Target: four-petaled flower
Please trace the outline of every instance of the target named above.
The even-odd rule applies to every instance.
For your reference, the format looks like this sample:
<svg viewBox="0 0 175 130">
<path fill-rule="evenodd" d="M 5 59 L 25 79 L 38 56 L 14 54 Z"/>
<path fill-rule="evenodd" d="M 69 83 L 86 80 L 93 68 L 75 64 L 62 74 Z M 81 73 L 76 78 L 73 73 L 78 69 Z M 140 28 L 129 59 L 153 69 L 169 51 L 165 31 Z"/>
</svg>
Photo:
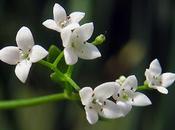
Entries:
<svg viewBox="0 0 175 130">
<path fill-rule="evenodd" d="M 122 112 L 122 106 L 119 105 L 114 103 L 114 102 L 108 99 L 109 98 L 114 94 L 115 86 L 116 86 L 116 82 L 108 82 L 100 85 L 95 88 L 94 91 L 90 87 L 86 87 L 82 88 L 79 92 L 82 104 L 85 105 L 86 117 L 89 123 L 92 124 L 96 123 L 98 120 L 98 114 L 103 117 L 106 118 L 112 119 L 114 118 L 118 118 L 124 116 L 124 115 Z"/>
<path fill-rule="evenodd" d="M 149 67 L 149 69 L 146 69 L 145 74 L 146 78 L 146 82 L 150 88 L 152 88 L 157 89 L 160 93 L 167 94 L 168 92 L 167 87 L 171 85 L 175 80 L 175 74 L 173 73 L 168 72 L 166 73 L 161 74 L 162 72 L 162 71 L 159 61 L 156 59 L 152 61 Z"/>
<path fill-rule="evenodd" d="M 118 79 L 119 80 L 116 80 L 117 85 L 115 87 L 115 92 L 113 96 L 113 97 L 116 101 L 117 104 L 121 104 L 121 103 L 126 106 L 124 107 L 123 112 L 124 114 L 125 112 L 125 116 L 131 109 L 133 104 L 133 106 L 144 106 L 151 105 L 151 102 L 149 98 L 145 95 L 143 93 L 137 92 L 136 91 L 138 85 L 136 77 L 133 75 L 131 75 L 126 78 L 123 76 Z"/>
<path fill-rule="evenodd" d="M 92 44 L 87 42 L 87 41 L 91 36 L 93 32 L 94 28 L 93 23 L 87 23 L 83 25 L 72 30 L 71 28 L 67 28 L 62 31 L 61 36 L 63 43 L 64 48 L 64 52 L 65 60 L 67 64 L 71 65 L 75 64 L 78 60 L 78 57 L 84 59 L 94 59 L 101 56 L 101 54 L 95 45 Z"/>
<path fill-rule="evenodd" d="M 32 34 L 30 30 L 26 27 L 22 27 L 17 33 L 16 37 L 17 47 L 15 46 L 10 46 L 4 47 L 4 48 L 0 50 L 0 60 L 1 60 L 6 63 L 12 65 L 16 65 L 15 72 L 16 76 L 18 77 L 20 81 L 24 83 L 26 80 L 28 76 L 30 68 L 31 68 L 32 63 L 38 62 L 39 61 L 45 57 L 47 56 L 48 52 L 42 47 L 38 45 L 34 45 L 34 42 Z"/>
<path fill-rule="evenodd" d="M 44 22 L 43 23 L 44 26 L 48 28 L 56 31 L 61 32 L 65 27 L 70 26 L 72 29 L 79 26 L 79 23 L 81 19 L 85 16 L 85 13 L 81 12 L 75 12 L 71 13 L 68 17 L 65 10 L 63 7 L 56 3 L 53 8 L 53 12 L 54 20 L 50 19 L 49 19 Z"/>
</svg>

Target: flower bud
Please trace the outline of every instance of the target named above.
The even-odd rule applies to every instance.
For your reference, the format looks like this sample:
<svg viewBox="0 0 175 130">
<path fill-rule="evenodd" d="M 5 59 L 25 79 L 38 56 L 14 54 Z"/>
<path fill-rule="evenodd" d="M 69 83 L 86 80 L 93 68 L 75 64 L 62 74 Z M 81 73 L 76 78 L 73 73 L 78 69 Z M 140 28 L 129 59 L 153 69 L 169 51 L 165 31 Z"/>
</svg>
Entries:
<svg viewBox="0 0 175 130">
<path fill-rule="evenodd" d="M 99 35 L 98 35 L 92 43 L 95 45 L 101 45 L 106 39 L 105 35 L 101 34 Z"/>
</svg>

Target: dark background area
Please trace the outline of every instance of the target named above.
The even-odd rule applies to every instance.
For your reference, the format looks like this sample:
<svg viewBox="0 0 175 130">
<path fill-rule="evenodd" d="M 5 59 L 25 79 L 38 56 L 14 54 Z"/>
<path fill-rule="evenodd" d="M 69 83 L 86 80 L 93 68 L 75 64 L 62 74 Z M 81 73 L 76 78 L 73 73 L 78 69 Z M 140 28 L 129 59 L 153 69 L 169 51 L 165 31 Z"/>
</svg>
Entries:
<svg viewBox="0 0 175 130">
<path fill-rule="evenodd" d="M 48 49 L 51 44 L 56 45 L 63 50 L 59 34 L 52 30 L 45 28 L 41 23 L 46 20 L 53 17 L 52 11 L 53 7 L 56 2 L 64 7 L 68 14 L 74 11 L 81 11 L 86 13 L 85 17 L 81 22 L 81 24 L 88 22 L 94 22 L 95 29 L 91 42 L 99 34 L 104 33 L 107 39 L 105 43 L 98 47 L 102 54 L 101 58 L 90 61 L 81 60 L 75 65 L 74 78 L 81 87 L 88 86 L 95 87 L 100 84 L 107 81 L 113 81 L 121 75 L 127 75 L 135 74 L 138 78 L 140 86 L 145 81 L 144 72 L 146 68 L 153 59 L 158 58 L 162 66 L 164 72 L 175 72 L 175 62 L 174 58 L 175 54 L 175 0 L 86 0 L 13 0 L 0 0 L 0 48 L 10 45 L 16 45 L 15 39 L 17 31 L 23 26 L 27 26 L 31 29 L 36 44 L 39 44 Z M 39 106 L 12 110 L 0 110 L 0 130 L 83 130 L 157 130 L 173 130 L 175 127 L 175 105 L 174 100 L 175 94 L 175 84 L 169 88 L 169 95 L 162 95 L 155 91 L 146 91 L 145 93 L 151 98 L 153 105 L 146 107 L 134 107 L 130 113 L 124 118 L 104 121 L 100 121 L 96 124 L 92 126 L 87 122 L 83 108 L 79 103 L 69 101 L 47 104 Z M 26 84 L 22 84 L 16 77 L 14 71 L 14 67 L 0 61 L 0 96 L 1 100 L 8 100 L 20 98 L 27 98 L 59 92 L 60 90 L 57 85 L 51 82 L 49 78 L 49 71 L 45 68 L 37 64 L 33 65 Z"/>
</svg>

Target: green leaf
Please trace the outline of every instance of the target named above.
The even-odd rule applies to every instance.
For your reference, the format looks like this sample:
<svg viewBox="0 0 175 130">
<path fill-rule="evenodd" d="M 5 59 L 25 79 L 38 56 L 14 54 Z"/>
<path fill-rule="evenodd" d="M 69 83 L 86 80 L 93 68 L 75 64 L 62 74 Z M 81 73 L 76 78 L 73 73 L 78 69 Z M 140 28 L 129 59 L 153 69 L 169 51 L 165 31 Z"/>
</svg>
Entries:
<svg viewBox="0 0 175 130">
<path fill-rule="evenodd" d="M 68 66 L 65 62 L 64 57 L 60 60 L 60 61 L 57 66 L 58 66 L 58 69 L 62 71 L 64 73 L 66 73 Z"/>
<path fill-rule="evenodd" d="M 51 45 L 49 49 L 49 56 L 48 54 L 47 60 L 48 62 L 53 63 L 57 57 L 61 52 L 61 50 L 57 47 L 55 45 Z"/>
<path fill-rule="evenodd" d="M 72 86 L 70 86 L 70 84 L 65 81 L 67 80 L 63 77 L 62 77 L 57 73 L 55 72 L 50 75 L 52 81 L 56 82 L 57 83 L 61 86 L 64 87 L 64 90 L 67 95 L 70 95 L 74 90 Z"/>
<path fill-rule="evenodd" d="M 51 63 L 53 63 L 60 54 L 62 52 L 57 46 L 53 45 L 51 45 L 49 49 L 49 54 L 47 58 L 47 61 Z M 57 68 L 63 72 L 66 72 L 68 66 L 66 64 L 64 58 L 62 58 L 58 64 L 57 66 L 59 67 Z"/>
</svg>

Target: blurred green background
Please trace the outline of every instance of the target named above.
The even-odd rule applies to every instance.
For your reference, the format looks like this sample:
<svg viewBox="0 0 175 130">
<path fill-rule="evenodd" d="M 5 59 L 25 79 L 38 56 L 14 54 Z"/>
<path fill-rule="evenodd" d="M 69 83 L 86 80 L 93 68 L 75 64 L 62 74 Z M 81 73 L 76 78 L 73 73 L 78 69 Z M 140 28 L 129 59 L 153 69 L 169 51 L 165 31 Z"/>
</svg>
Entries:
<svg viewBox="0 0 175 130">
<path fill-rule="evenodd" d="M 44 46 L 47 50 L 52 43 L 62 48 L 59 34 L 52 30 L 45 28 L 41 23 L 46 20 L 53 17 L 52 11 L 53 7 L 56 2 L 62 5 L 67 10 L 68 14 L 73 11 L 82 11 L 87 14 L 81 23 L 94 22 L 95 29 L 93 37 L 90 41 L 92 41 L 98 34 L 103 33 L 107 36 L 107 40 L 105 44 L 98 47 L 102 54 L 101 58 L 90 61 L 81 60 L 75 65 L 74 78 L 81 87 L 88 86 L 95 87 L 100 84 L 107 81 L 113 81 L 121 75 L 127 75 L 136 74 L 141 85 L 145 79 L 144 74 L 145 69 L 153 59 L 158 58 L 162 66 L 164 72 L 170 71 L 175 73 L 175 62 L 174 58 L 175 54 L 175 0 L 56 0 L 0 0 L 0 48 L 9 45 L 15 45 L 15 39 L 17 31 L 23 26 L 29 27 L 34 35 L 35 43 Z M 175 95 L 175 84 L 169 88 L 169 95 L 162 95 L 155 91 L 145 92 L 152 100 L 153 105 L 146 107 L 134 107 L 130 113 L 126 117 L 113 120 L 101 121 L 92 126 L 86 120 L 84 110 L 80 103 L 67 101 L 42 105 L 40 106 L 10 110 L 0 110 L 0 130 L 86 130 L 173 130 L 175 127 L 175 105 L 174 101 Z M 0 62 L 0 100 L 7 100 L 21 98 L 26 98 L 55 93 L 61 90 L 57 84 L 51 82 L 49 78 L 49 72 L 46 68 L 34 63 L 26 84 L 24 86 L 16 77 L 14 71 L 14 67 Z"/>
</svg>

